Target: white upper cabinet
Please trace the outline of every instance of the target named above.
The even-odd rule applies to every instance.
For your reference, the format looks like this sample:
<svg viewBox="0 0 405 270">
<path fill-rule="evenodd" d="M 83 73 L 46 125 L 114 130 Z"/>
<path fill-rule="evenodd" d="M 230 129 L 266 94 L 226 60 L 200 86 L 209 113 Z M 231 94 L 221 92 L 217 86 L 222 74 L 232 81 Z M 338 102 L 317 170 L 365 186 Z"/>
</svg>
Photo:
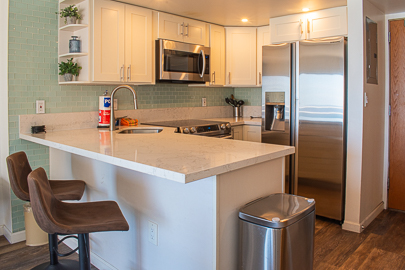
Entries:
<svg viewBox="0 0 405 270">
<path fill-rule="evenodd" d="M 307 19 L 307 39 L 323 38 L 327 37 L 338 36 L 347 36 L 347 7 L 339 7 L 337 8 L 327 9 L 313 12 L 309 13 Z"/>
<path fill-rule="evenodd" d="M 94 66 L 93 81 L 113 81 L 118 82 L 123 81 L 125 65 L 124 52 L 125 40 L 124 36 L 125 18 L 125 9 L 124 4 L 111 1 L 99 0 L 94 1 L 94 26 L 93 30 L 94 36 Z"/>
<path fill-rule="evenodd" d="M 125 56 L 126 78 L 126 82 L 139 82 L 152 83 L 152 11 L 150 10 L 134 6 L 126 5 L 125 10 L 126 14 L 125 19 Z"/>
<path fill-rule="evenodd" d="M 234 86 L 256 86 L 256 27 L 226 27 L 226 84 Z"/>
<path fill-rule="evenodd" d="M 210 78 L 211 85 L 225 85 L 225 28 L 221 26 L 214 25 L 210 25 L 210 64 L 211 80 Z"/>
<path fill-rule="evenodd" d="M 289 42 L 307 39 L 323 38 L 335 36 L 347 36 L 347 7 L 340 7 L 328 9 L 307 13 L 297 14 L 280 17 L 270 19 L 270 34 L 272 44 L 276 44 L 285 42 Z"/>
<path fill-rule="evenodd" d="M 152 11 L 147 9 L 106 0 L 98 0 L 94 2 L 94 43 L 94 68 L 93 81 L 98 82 L 122 82 L 145 83 L 152 83 Z"/>
<path fill-rule="evenodd" d="M 158 21 L 157 38 L 166 39 L 183 42 L 202 45 L 208 46 L 207 42 L 206 31 L 207 26 L 205 22 L 189 19 L 174 15 L 158 12 Z"/>
<path fill-rule="evenodd" d="M 257 69 L 256 71 L 257 77 L 256 81 L 258 86 L 262 86 L 262 47 L 266 45 L 270 45 L 270 27 L 268 26 L 257 27 Z"/>
<path fill-rule="evenodd" d="M 280 17 L 270 19 L 270 28 L 271 42 L 274 44 L 305 39 L 305 14 L 296 14 Z"/>
</svg>

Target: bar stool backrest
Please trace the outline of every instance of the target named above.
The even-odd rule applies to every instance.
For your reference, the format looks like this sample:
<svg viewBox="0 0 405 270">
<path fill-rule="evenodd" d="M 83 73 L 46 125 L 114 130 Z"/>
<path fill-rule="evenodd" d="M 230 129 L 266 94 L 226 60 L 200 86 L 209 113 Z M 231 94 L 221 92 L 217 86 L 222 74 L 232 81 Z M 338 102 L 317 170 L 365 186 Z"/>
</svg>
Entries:
<svg viewBox="0 0 405 270">
<path fill-rule="evenodd" d="M 30 201 L 30 199 L 28 187 L 27 178 L 29 174 L 32 170 L 25 152 L 17 152 L 7 157 L 6 160 L 8 168 L 8 172 L 10 181 L 10 185 L 15 195 L 20 199 L 24 201 Z"/>
<path fill-rule="evenodd" d="M 48 178 L 46 173 L 44 169 L 40 167 L 33 171 L 28 175 L 28 182 L 30 193 L 31 201 L 31 205 L 33 209 L 33 213 L 36 221 L 41 229 L 50 234 L 52 234 L 60 232 L 60 228 L 57 221 L 55 220 L 54 215 L 57 208 L 61 203 L 54 195 L 50 186 Z"/>
</svg>

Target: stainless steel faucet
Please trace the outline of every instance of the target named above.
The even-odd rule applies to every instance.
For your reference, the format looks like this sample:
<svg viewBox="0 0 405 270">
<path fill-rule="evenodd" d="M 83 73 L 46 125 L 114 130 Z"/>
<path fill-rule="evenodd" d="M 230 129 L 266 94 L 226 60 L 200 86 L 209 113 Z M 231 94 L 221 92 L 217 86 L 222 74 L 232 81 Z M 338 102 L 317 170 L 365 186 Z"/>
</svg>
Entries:
<svg viewBox="0 0 405 270">
<path fill-rule="evenodd" d="M 127 85 L 121 85 L 113 89 L 113 90 L 111 94 L 111 100 L 110 123 L 110 131 L 114 131 L 115 130 L 115 126 L 114 107 L 114 96 L 116 91 L 122 88 L 125 88 L 129 90 L 133 93 L 134 99 L 134 109 L 137 109 L 138 107 L 137 103 L 137 99 L 135 90 L 131 87 Z"/>
</svg>

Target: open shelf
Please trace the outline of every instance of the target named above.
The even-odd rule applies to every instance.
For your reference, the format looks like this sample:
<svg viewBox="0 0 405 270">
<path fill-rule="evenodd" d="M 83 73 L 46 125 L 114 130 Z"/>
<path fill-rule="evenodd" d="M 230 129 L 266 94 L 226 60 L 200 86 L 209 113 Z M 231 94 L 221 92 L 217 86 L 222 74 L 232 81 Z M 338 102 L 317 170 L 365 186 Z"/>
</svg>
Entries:
<svg viewBox="0 0 405 270">
<path fill-rule="evenodd" d="M 58 29 L 61 31 L 68 31 L 72 32 L 80 30 L 88 27 L 88 25 L 86 24 L 70 24 L 63 26 Z"/>
<path fill-rule="evenodd" d="M 60 0 L 59 3 L 62 4 L 71 5 L 80 3 L 86 0 Z"/>
<path fill-rule="evenodd" d="M 72 58 L 77 57 L 86 56 L 89 54 L 87 53 L 65 53 L 67 54 L 62 54 L 58 56 L 61 57 L 74 57 Z"/>
</svg>

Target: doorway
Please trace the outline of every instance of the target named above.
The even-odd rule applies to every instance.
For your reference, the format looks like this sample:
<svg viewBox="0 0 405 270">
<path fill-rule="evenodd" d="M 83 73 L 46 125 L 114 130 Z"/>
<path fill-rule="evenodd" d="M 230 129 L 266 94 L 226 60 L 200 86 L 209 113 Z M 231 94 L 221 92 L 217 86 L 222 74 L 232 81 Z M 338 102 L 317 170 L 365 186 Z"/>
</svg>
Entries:
<svg viewBox="0 0 405 270">
<path fill-rule="evenodd" d="M 391 208 L 405 211 L 405 48 L 405 22 L 403 18 L 400 20 L 393 20 L 389 22 L 389 27 L 391 35 L 391 40 L 389 45 L 390 55 L 390 100 L 391 110 L 389 134 L 389 175 L 388 198 L 388 207 Z"/>
</svg>

